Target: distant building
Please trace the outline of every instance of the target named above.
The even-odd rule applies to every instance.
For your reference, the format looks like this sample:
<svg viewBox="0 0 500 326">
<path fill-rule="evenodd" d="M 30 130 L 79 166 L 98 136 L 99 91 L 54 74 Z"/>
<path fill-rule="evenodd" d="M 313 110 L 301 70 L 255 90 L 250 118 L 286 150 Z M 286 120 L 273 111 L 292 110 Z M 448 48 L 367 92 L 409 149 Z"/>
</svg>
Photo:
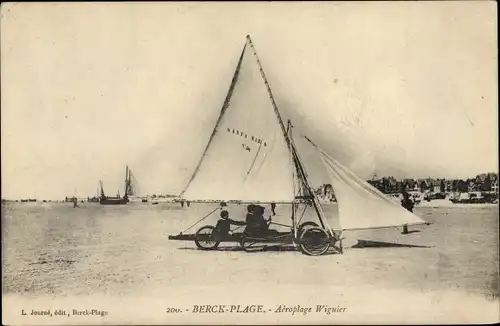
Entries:
<svg viewBox="0 0 500 326">
<path fill-rule="evenodd" d="M 429 180 L 431 179 L 417 179 L 416 183 L 417 182 L 418 183 L 420 190 L 421 191 L 423 192 L 429 189 L 430 189 L 430 185 Z"/>
<path fill-rule="evenodd" d="M 441 179 L 435 179 L 437 180 L 432 179 L 431 184 L 431 191 L 435 193 L 440 193 L 445 191 L 441 189 L 444 188 L 444 184 Z"/>
<path fill-rule="evenodd" d="M 473 179 L 469 179 L 467 180 L 468 186 L 468 192 L 471 192 L 480 191 L 480 184 L 477 183 L 477 180 Z"/>
<path fill-rule="evenodd" d="M 445 192 L 452 192 L 453 190 L 453 180 L 444 180 L 445 190 Z"/>
<path fill-rule="evenodd" d="M 407 191 L 420 191 L 420 187 L 417 182 L 413 179 L 403 179 L 402 181 L 403 189 Z"/>
<path fill-rule="evenodd" d="M 493 181 L 491 187 L 491 191 L 496 193 L 497 195 L 499 192 L 498 181 L 498 177 L 497 179 Z"/>
<path fill-rule="evenodd" d="M 409 192 L 414 191 L 418 191 L 429 195 L 436 194 L 442 194 L 454 192 L 466 193 L 469 192 L 493 192 L 498 193 L 498 185 L 499 177 L 497 173 L 484 173 L 476 176 L 476 177 L 463 180 L 459 179 L 449 180 L 442 178 L 424 178 L 416 179 L 406 178 L 399 181 L 392 177 L 393 176 L 378 178 L 376 173 L 371 180 L 367 180 L 368 183 L 382 192 L 388 194 L 397 193 L 404 190 Z M 323 187 L 317 190 L 324 196 L 326 196 L 326 188 Z"/>
</svg>

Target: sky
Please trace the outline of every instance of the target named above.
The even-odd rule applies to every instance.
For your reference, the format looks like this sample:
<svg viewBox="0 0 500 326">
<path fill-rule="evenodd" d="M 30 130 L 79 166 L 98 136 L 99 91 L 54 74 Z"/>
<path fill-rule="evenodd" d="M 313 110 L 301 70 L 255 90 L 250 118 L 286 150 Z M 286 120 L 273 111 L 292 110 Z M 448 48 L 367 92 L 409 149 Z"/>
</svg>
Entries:
<svg viewBox="0 0 500 326">
<path fill-rule="evenodd" d="M 484 172 L 498 172 L 498 128 L 496 2 L 368 2 L 248 3 L 8 3 L 1 6 L 1 100 L 2 198 L 60 198 L 67 195 L 90 196 L 96 193 L 99 179 L 109 193 L 123 192 L 124 167 L 128 164 L 145 192 L 178 193 L 185 186 L 207 142 L 220 110 L 247 34 L 251 35 L 279 108 L 302 131 L 363 178 L 378 176 L 468 178 Z"/>
</svg>

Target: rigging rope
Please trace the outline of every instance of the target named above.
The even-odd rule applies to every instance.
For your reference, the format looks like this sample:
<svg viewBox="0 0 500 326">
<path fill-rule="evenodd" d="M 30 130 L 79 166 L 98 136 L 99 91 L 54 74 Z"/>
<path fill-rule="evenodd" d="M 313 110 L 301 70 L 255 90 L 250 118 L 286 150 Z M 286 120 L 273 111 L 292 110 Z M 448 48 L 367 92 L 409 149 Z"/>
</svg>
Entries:
<svg viewBox="0 0 500 326">
<path fill-rule="evenodd" d="M 182 234 L 190 229 L 205 219 L 215 212 L 215 211 L 219 209 L 219 207 L 216 208 L 202 218 L 192 225 L 183 231 L 179 233 L 182 235 Z"/>
<path fill-rule="evenodd" d="M 271 221 L 270 224 L 272 224 L 286 227 L 289 228 L 293 228 L 291 226 L 278 223 L 274 222 Z"/>
</svg>

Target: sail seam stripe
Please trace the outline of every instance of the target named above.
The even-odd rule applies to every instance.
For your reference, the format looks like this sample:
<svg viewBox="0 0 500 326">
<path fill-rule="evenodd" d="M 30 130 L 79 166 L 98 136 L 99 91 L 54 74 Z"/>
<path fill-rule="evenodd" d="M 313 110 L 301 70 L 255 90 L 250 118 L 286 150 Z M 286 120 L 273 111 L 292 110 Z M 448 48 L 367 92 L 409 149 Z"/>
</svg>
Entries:
<svg viewBox="0 0 500 326">
<path fill-rule="evenodd" d="M 242 51 L 231 82 L 230 86 L 220 113 L 206 147 L 197 165 L 193 174 L 188 182 L 186 186 L 180 194 L 181 198 L 192 182 L 199 171 L 204 158 L 209 149 L 215 135 L 217 131 L 217 127 L 218 127 L 221 121 L 224 114 L 229 106 L 229 103 L 233 93 L 236 84 L 238 79 L 239 73 L 245 52 L 246 47 L 247 43 L 246 41 Z"/>
<path fill-rule="evenodd" d="M 245 182 L 248 177 L 254 166 L 258 156 L 261 150 L 262 146 L 260 143 L 256 153 L 248 170 L 245 176 Z M 266 155 L 267 157 L 267 154 Z"/>
</svg>

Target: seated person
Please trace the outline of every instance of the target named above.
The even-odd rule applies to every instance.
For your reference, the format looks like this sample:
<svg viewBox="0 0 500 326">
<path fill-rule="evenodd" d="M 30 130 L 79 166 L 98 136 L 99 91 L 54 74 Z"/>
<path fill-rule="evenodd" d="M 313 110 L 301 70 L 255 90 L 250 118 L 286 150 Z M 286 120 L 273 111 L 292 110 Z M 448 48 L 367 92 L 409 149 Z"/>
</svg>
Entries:
<svg viewBox="0 0 500 326">
<path fill-rule="evenodd" d="M 247 223 L 240 221 L 236 221 L 229 218 L 229 214 L 228 211 L 224 210 L 220 213 L 221 220 L 220 218 L 216 225 L 213 233 L 213 237 L 216 239 L 220 239 L 220 238 L 228 235 L 230 230 L 230 226 L 233 225 L 244 225 Z"/>
<path fill-rule="evenodd" d="M 251 204 L 247 206 L 247 209 L 246 220 L 247 226 L 253 219 L 254 212 L 255 208 L 255 205 Z"/>
<path fill-rule="evenodd" d="M 261 236 L 267 233 L 269 228 L 270 219 L 267 221 L 265 220 L 263 215 L 265 210 L 263 206 L 257 205 L 248 205 L 247 210 L 248 212 L 246 218 L 246 224 L 247 226 L 244 232 L 248 235 L 253 236 Z"/>
</svg>

